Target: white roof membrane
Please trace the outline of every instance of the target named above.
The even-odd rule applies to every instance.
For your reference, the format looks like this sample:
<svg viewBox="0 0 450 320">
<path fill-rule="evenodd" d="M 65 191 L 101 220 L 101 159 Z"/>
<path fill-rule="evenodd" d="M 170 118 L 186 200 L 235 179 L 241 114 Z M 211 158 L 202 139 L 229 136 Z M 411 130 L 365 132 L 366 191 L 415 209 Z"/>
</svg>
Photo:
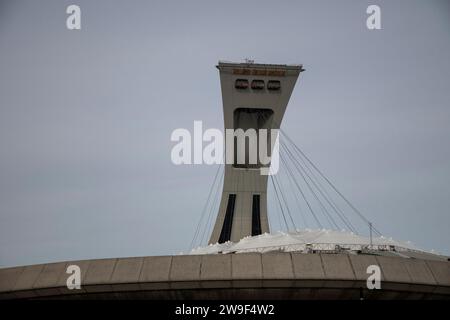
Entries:
<svg viewBox="0 0 450 320">
<path fill-rule="evenodd" d="M 279 232 L 271 234 L 267 233 L 256 236 L 252 236 L 246 237 L 235 243 L 231 242 L 213 244 L 203 247 L 199 247 L 192 250 L 189 254 L 206 254 L 256 252 L 263 253 L 272 251 L 293 252 L 302 252 L 339 251 L 355 251 L 366 250 L 403 252 L 408 251 L 427 252 L 416 247 L 411 242 L 400 242 L 383 236 L 372 238 L 372 246 L 370 243 L 370 238 L 345 231 L 321 229 L 318 230 L 308 229 L 285 233 L 286 232 Z"/>
</svg>

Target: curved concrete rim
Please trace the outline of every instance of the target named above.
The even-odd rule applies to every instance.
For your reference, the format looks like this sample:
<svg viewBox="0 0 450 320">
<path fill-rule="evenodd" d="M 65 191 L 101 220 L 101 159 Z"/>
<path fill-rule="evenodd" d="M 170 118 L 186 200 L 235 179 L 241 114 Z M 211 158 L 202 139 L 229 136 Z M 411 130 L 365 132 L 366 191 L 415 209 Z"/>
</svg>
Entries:
<svg viewBox="0 0 450 320">
<path fill-rule="evenodd" d="M 254 253 L 202 255 L 157 256 L 71 261 L 0 269 L 0 299 L 184 299 L 360 299 L 361 297 L 369 299 L 450 299 L 450 263 L 446 261 L 438 261 L 359 254 L 278 253 Z M 368 275 L 367 267 L 371 265 L 378 265 L 381 271 L 381 289 L 368 290 L 366 284 Z M 81 289 L 69 290 L 66 285 L 67 278 L 71 275 L 66 272 L 68 265 L 78 265 L 81 271 Z"/>
</svg>

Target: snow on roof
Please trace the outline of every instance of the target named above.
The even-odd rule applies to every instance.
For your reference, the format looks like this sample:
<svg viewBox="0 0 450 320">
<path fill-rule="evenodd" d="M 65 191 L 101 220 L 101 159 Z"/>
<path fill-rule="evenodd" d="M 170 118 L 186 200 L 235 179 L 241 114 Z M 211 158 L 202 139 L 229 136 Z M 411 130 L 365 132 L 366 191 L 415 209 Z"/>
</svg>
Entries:
<svg viewBox="0 0 450 320">
<path fill-rule="evenodd" d="M 334 251 L 338 250 L 351 251 L 365 250 L 396 251 L 424 251 L 415 247 L 409 242 L 403 243 L 382 236 L 372 238 L 372 246 L 370 246 L 370 238 L 345 231 L 320 229 L 318 230 L 305 229 L 287 233 L 281 232 L 270 234 L 267 233 L 256 236 L 245 237 L 236 243 L 230 242 L 213 244 L 203 247 L 199 247 L 191 251 L 190 254 L 206 254 L 229 253 L 257 252 L 262 253 L 271 251 L 298 252 L 327 251 Z"/>
</svg>

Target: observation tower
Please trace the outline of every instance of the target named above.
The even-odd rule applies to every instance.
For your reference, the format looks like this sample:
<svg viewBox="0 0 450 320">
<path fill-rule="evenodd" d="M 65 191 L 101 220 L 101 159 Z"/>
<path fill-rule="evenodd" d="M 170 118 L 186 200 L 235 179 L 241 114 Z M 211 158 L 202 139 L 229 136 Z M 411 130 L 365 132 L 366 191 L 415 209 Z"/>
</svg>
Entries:
<svg viewBox="0 0 450 320">
<path fill-rule="evenodd" d="M 259 156 L 262 143 L 266 143 L 267 154 L 271 155 L 274 142 L 269 134 L 265 140 L 261 141 L 260 129 L 265 129 L 269 132 L 274 129 L 279 129 L 292 92 L 299 76 L 303 70 L 301 65 L 279 65 L 248 63 L 236 63 L 220 62 L 217 66 L 220 74 L 225 129 L 241 130 L 247 132 L 252 129 L 257 133 L 256 141 L 251 141 L 250 137 L 246 136 L 241 149 L 237 138 L 233 136 L 235 148 L 225 148 L 225 158 L 233 160 L 225 165 L 223 188 L 218 214 L 209 242 L 211 244 L 231 241 L 235 242 L 247 236 L 253 236 L 269 232 L 269 226 L 267 214 L 267 187 L 268 175 L 260 169 L 269 167 L 270 163 L 263 164 Z M 251 163 L 250 158 L 252 152 L 259 155 L 256 163 Z M 239 163 L 238 156 L 241 152 L 243 160 Z"/>
</svg>

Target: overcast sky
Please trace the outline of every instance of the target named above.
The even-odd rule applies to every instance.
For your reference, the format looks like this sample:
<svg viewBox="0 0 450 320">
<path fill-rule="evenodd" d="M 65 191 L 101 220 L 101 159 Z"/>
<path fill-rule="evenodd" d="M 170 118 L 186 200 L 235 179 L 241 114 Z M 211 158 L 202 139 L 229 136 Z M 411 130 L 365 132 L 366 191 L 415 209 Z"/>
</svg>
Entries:
<svg viewBox="0 0 450 320">
<path fill-rule="evenodd" d="M 8 266 L 74 259 L 174 254 L 187 250 L 209 190 L 217 166 L 174 166 L 170 159 L 170 133 L 177 128 L 193 129 L 193 120 L 203 120 L 205 127 L 223 128 L 223 122 L 219 76 L 215 66 L 220 59 L 240 62 L 247 57 L 259 62 L 304 64 L 305 69 L 293 92 L 282 127 L 355 205 L 386 235 L 399 240 L 409 240 L 421 248 L 450 254 L 450 4 L 447 0 L 361 1 L 99 1 L 36 1 L 0 0 L 0 266 Z M 66 27 L 66 6 L 78 3 L 82 12 L 82 30 L 70 32 Z M 382 30 L 368 30 L 365 25 L 369 3 L 381 6 Z"/>
</svg>

